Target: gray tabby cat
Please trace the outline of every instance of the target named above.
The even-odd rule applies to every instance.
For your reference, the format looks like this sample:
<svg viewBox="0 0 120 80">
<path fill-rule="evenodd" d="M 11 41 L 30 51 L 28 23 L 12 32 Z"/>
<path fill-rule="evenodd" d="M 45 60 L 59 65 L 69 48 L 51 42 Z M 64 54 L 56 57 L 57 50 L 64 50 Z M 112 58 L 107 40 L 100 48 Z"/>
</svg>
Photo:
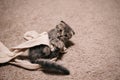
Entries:
<svg viewBox="0 0 120 80">
<path fill-rule="evenodd" d="M 54 62 L 49 60 L 50 59 L 57 57 L 59 57 L 59 53 L 60 55 L 62 51 L 63 53 L 65 45 L 69 40 L 75 33 L 70 26 L 63 21 L 61 21 L 60 24 L 57 25 L 56 28 L 53 29 L 48 32 L 49 37 L 50 41 L 50 44 L 53 45 L 54 49 L 52 52 L 51 49 L 49 46 L 42 44 L 44 45 L 41 45 L 35 46 L 29 49 L 29 58 L 31 62 L 32 63 L 36 63 L 42 66 L 45 71 L 50 71 L 59 73 L 66 74 L 66 75 L 70 74 L 69 70 L 68 70 L 64 67 Z"/>
</svg>

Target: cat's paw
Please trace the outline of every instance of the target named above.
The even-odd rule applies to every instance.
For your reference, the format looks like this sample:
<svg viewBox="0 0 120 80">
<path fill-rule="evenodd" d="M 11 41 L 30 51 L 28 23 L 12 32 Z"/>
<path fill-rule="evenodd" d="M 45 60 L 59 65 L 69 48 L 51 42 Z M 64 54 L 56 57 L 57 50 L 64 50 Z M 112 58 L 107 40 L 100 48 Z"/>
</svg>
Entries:
<svg viewBox="0 0 120 80">
<path fill-rule="evenodd" d="M 58 39 L 55 39 L 51 41 L 51 44 L 55 47 L 56 47 L 60 49 L 64 49 L 65 46 L 63 42 Z"/>
</svg>

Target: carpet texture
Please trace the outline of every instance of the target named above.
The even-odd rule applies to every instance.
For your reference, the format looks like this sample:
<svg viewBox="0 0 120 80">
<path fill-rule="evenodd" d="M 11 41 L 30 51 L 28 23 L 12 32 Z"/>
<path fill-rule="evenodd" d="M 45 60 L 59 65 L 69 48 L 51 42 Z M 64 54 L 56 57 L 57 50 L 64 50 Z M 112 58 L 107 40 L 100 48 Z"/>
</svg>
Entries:
<svg viewBox="0 0 120 80">
<path fill-rule="evenodd" d="M 62 75 L 51 74 L 45 73 L 41 71 L 31 71 L 20 68 L 16 66 L 6 64 L 4 65 L 0 65 L 0 80 L 120 80 L 120 1 L 118 0 L 0 0 L 0 41 L 1 41 L 9 48 L 17 45 L 23 42 L 24 40 L 22 36 L 27 31 L 34 30 L 40 33 L 44 31 L 48 31 L 53 28 L 62 20 L 69 24 L 74 30 L 76 34 L 75 35 L 71 40 L 74 44 L 74 45 L 69 48 L 67 53 L 63 56 L 62 60 L 58 61 L 59 64 L 61 64 L 66 67 L 70 70 L 70 75 L 66 76 Z"/>
</svg>

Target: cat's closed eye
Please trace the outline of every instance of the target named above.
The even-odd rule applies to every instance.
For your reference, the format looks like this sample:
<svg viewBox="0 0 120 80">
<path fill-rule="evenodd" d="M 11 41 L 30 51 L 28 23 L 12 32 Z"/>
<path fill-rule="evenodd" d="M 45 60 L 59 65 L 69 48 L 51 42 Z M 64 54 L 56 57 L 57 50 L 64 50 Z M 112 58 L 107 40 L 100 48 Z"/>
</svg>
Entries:
<svg viewBox="0 0 120 80">
<path fill-rule="evenodd" d="M 66 35 L 63 36 L 68 37 L 67 33 Z"/>
<path fill-rule="evenodd" d="M 60 32 L 62 32 L 61 28 L 59 31 Z"/>
</svg>

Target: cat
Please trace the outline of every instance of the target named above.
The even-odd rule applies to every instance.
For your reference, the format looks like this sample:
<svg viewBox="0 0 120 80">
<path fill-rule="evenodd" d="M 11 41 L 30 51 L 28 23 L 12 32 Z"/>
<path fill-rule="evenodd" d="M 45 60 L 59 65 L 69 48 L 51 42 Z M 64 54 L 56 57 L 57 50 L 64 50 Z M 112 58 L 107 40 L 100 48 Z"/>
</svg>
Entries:
<svg viewBox="0 0 120 80">
<path fill-rule="evenodd" d="M 44 44 L 32 47 L 29 49 L 29 58 L 31 62 L 32 63 L 36 63 L 41 65 L 45 71 L 51 71 L 58 72 L 64 74 L 68 74 L 66 75 L 70 74 L 69 70 L 62 66 L 52 61 L 50 61 L 50 59 L 58 57 L 56 58 L 58 58 L 60 53 L 63 52 L 64 52 L 65 45 L 72 37 L 75 33 L 71 27 L 63 21 L 62 21 L 57 25 L 56 26 L 56 27 L 48 32 L 48 36 L 49 36 L 50 43 L 54 48 L 54 49 L 52 52 L 51 49 L 48 45 L 44 45 Z"/>
<path fill-rule="evenodd" d="M 69 40 L 75 33 L 71 27 L 63 21 L 61 21 L 60 24 L 56 25 L 56 28 L 53 29 L 48 32 L 49 37 L 51 45 L 52 44 L 56 49 L 56 47 L 60 49 L 60 50 L 64 50 L 62 49 L 66 46 L 65 45 Z"/>
</svg>

